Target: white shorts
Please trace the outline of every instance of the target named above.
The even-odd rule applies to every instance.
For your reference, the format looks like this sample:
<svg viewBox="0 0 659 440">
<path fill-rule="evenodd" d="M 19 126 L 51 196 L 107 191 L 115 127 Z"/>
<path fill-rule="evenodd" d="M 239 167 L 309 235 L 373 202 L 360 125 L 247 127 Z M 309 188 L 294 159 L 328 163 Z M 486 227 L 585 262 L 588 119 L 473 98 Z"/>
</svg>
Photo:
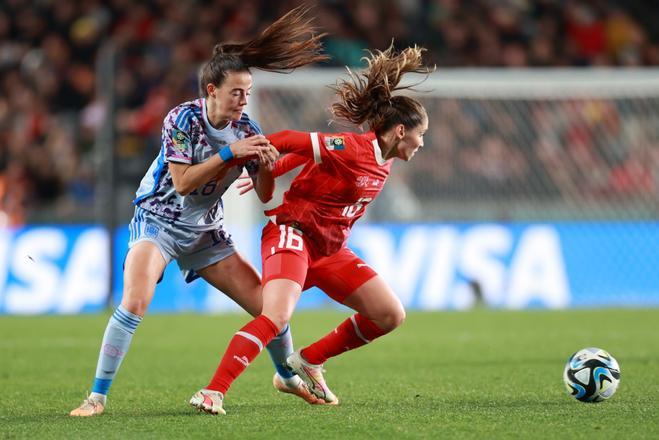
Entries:
<svg viewBox="0 0 659 440">
<path fill-rule="evenodd" d="M 136 206 L 134 216 L 129 225 L 129 249 L 141 241 L 148 241 L 154 243 L 159 249 L 166 263 L 176 260 L 186 282 L 190 282 L 199 277 L 196 271 L 211 265 L 235 253 L 235 247 L 230 235 L 221 227 L 215 230 L 202 232 L 188 230 L 177 226 L 171 222 L 144 209 Z"/>
</svg>

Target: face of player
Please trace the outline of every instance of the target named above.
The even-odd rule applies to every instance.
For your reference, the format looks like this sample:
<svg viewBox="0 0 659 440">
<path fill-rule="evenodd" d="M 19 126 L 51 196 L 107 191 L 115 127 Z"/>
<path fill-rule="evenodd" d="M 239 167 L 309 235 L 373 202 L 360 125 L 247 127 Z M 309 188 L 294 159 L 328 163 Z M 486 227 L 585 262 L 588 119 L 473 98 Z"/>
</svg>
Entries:
<svg viewBox="0 0 659 440">
<path fill-rule="evenodd" d="M 247 104 L 252 86 L 252 77 L 250 73 L 246 71 L 238 71 L 236 72 L 229 72 L 220 87 L 215 87 L 209 84 L 208 93 L 209 109 L 213 108 L 215 114 L 211 116 L 209 111 L 209 117 L 217 121 L 236 121 L 241 118 L 244 108 Z"/>
<path fill-rule="evenodd" d="M 411 129 L 406 129 L 401 125 L 402 130 L 400 130 L 399 141 L 396 147 L 397 152 L 396 157 L 405 161 L 409 161 L 419 149 L 423 147 L 424 143 L 423 137 L 428 128 L 428 120 L 426 116 L 421 124 Z"/>
</svg>

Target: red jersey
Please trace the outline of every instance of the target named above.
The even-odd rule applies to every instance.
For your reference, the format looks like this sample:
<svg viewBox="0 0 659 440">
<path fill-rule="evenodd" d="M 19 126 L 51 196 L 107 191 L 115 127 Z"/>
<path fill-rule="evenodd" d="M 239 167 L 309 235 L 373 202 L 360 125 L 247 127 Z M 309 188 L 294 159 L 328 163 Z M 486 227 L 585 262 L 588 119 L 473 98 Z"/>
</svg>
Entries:
<svg viewBox="0 0 659 440">
<path fill-rule="evenodd" d="M 320 255 L 332 255 L 345 246 L 352 226 L 364 213 L 366 206 L 378 196 L 390 172 L 392 160 L 385 161 L 374 133 L 370 132 L 365 134 L 347 133 L 328 134 L 299 132 L 287 130 L 266 136 L 279 152 L 299 155 L 307 157 L 306 164 L 300 173 L 293 181 L 289 190 L 284 194 L 283 203 L 279 206 L 265 212 L 269 216 L 276 216 L 276 223 L 282 225 L 290 225 L 300 230 L 314 245 L 315 251 Z"/>
</svg>

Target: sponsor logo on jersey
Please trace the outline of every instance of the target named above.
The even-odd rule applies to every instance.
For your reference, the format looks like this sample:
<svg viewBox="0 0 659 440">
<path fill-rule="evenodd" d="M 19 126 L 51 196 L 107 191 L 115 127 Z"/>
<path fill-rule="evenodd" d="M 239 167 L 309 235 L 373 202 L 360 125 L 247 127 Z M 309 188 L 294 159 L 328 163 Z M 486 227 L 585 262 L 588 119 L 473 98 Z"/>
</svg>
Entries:
<svg viewBox="0 0 659 440">
<path fill-rule="evenodd" d="M 357 188 L 358 187 L 366 187 L 368 184 L 369 179 L 368 176 L 359 176 L 356 181 Z"/>
<path fill-rule="evenodd" d="M 327 150 L 336 151 L 345 149 L 345 140 L 343 136 L 336 136 L 332 137 L 324 137 L 325 146 Z"/>
</svg>

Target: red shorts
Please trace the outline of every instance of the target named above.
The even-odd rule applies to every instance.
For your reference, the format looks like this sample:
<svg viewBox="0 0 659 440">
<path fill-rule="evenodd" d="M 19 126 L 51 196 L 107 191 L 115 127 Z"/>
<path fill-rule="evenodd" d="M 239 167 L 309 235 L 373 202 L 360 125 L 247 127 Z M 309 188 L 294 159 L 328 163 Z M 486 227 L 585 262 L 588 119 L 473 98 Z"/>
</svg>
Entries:
<svg viewBox="0 0 659 440">
<path fill-rule="evenodd" d="M 341 303 L 360 286 L 377 275 L 375 271 L 349 249 L 345 247 L 330 256 L 315 257 L 307 241 L 301 232 L 291 227 L 268 222 L 262 232 L 262 252 L 263 285 L 274 279 L 287 279 L 297 282 L 304 290 L 316 286 L 337 302 Z"/>
</svg>

